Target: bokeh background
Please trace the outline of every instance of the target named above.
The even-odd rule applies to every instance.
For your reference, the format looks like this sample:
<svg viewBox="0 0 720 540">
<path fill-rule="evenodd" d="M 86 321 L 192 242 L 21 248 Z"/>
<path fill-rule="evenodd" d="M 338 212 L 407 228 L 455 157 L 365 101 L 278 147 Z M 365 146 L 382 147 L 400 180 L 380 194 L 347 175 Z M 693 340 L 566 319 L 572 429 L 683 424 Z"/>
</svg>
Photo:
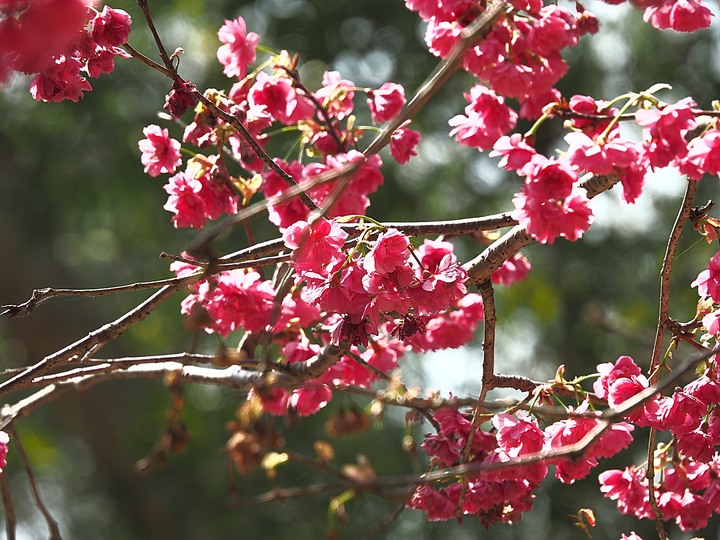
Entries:
<svg viewBox="0 0 720 540">
<path fill-rule="evenodd" d="M 119 60 L 115 73 L 92 82 L 94 88 L 80 103 L 42 104 L 30 99 L 27 78 L 15 79 L 0 95 L 0 304 L 22 302 L 38 287 L 100 287 L 168 276 L 168 265 L 159 252 L 178 253 L 197 237 L 194 231 L 174 229 L 164 209 L 163 179 L 144 176 L 137 147 L 144 125 L 157 122 L 169 82 L 139 63 Z M 150 452 L 163 426 L 170 397 L 161 380 L 106 383 L 79 395 L 70 393 L 16 423 L 44 498 L 67 539 L 325 538 L 328 530 L 328 495 L 252 507 L 232 506 L 224 445 L 243 393 L 199 385 L 187 387 L 184 416 L 191 438 L 187 451 L 146 475 L 134 473 L 133 464 Z M 526 249 L 534 270 L 524 282 L 497 292 L 499 371 L 549 379 L 561 363 L 570 375 L 591 373 L 597 364 L 627 353 L 646 366 L 657 320 L 658 275 L 666 241 L 682 195 L 683 181 L 673 170 L 654 173 L 640 202 L 628 209 L 612 191 L 593 201 L 597 222 L 581 241 Z M 201 87 L 229 88 L 215 57 L 218 29 L 225 19 L 242 15 L 266 46 L 300 53 L 302 77 L 309 88 L 317 88 L 325 69 L 336 69 L 359 86 L 378 86 L 388 80 L 402 83 L 411 94 L 437 63 L 423 45 L 424 25 L 397 0 L 257 0 L 178 0 L 149 3 L 168 49 L 184 48 L 180 72 Z M 660 97 L 670 102 L 691 94 L 704 109 L 720 96 L 720 39 L 717 20 L 711 29 L 688 36 L 650 29 L 633 8 L 592 2 L 585 5 L 602 19 L 601 35 L 587 38 L 566 55 L 572 69 L 559 87 L 565 96 L 588 94 L 605 99 L 663 81 L 673 86 Z M 400 169 L 386 156 L 385 184 L 375 196 L 368 214 L 380 220 L 443 219 L 476 216 L 507 210 L 520 183 L 479 152 L 458 147 L 448 136 L 447 120 L 465 108 L 462 92 L 474 83 L 468 75 L 457 74 L 414 121 L 424 135 L 417 157 Z M 599 521 L 592 538 L 612 540 L 633 529 L 650 539 L 653 526 L 618 514 L 612 504 L 600 497 L 595 474 L 569 488 L 549 478 L 538 492 L 535 508 L 516 527 L 496 526 L 487 531 L 476 521 L 428 523 L 422 514 L 407 510 L 374 534 L 380 538 L 440 539 L 495 538 L 571 539 L 583 536 L 570 515 L 585 507 L 594 509 Z M 0 369 L 31 364 L 135 306 L 146 294 L 127 294 L 95 299 L 60 299 L 45 303 L 27 318 L 0 321 Z M 457 395 L 478 393 L 482 358 L 478 340 L 462 349 L 403 360 L 408 382 Z M 402 448 L 403 412 L 390 412 L 366 433 L 334 441 L 338 463 L 352 463 L 361 451 L 380 474 L 405 474 L 414 470 Z M 193 341 L 179 315 L 180 294 L 103 351 L 104 357 L 185 351 Z M 716 250 L 689 229 L 682 238 L 672 283 L 671 315 L 684 321 L 693 317 L 697 295 L 688 286 Z M 336 530 L 339 538 L 368 538 L 395 506 L 367 494 L 347 505 L 349 521 Z M 13 454 L 5 474 L 12 488 L 22 538 L 45 538 L 46 528 L 29 495 L 27 480 Z M 368 402 L 342 395 L 318 416 L 300 424 L 277 421 L 291 447 L 312 455 L 313 441 L 324 437 L 323 422 L 339 407 Z M 130 43 L 150 56 L 156 54 L 138 8 L 128 0 L 111 4 L 132 14 L 134 21 Z M 332 480 L 310 470 L 290 467 L 280 470 L 279 482 L 286 486 Z M 251 496 L 271 487 L 262 472 L 235 478 L 241 496 Z M 644 460 L 643 431 L 639 431 L 640 444 L 595 471 Z M 563 133 L 557 121 L 542 128 L 538 145 L 552 153 Z M 706 179 L 697 198 L 699 205 L 719 195 L 715 179 Z M 276 236 L 274 229 L 259 218 L 252 223 L 259 240 Z M 247 245 L 241 230 L 222 240 L 229 251 Z M 477 243 L 458 241 L 458 250 L 464 261 L 478 251 Z M 218 342 L 203 338 L 199 348 L 212 353 Z M 716 518 L 705 533 L 706 538 L 718 538 Z M 672 538 L 690 537 L 670 527 Z M 414 430 L 419 442 L 427 425 Z M 167 125 L 178 139 L 182 128 Z"/>
</svg>

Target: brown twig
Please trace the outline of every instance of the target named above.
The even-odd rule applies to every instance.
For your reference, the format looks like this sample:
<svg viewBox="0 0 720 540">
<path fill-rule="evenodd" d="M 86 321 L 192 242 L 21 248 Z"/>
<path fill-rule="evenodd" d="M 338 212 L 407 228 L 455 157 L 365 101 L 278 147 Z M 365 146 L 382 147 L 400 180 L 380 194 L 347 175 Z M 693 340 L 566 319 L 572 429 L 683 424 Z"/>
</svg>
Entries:
<svg viewBox="0 0 720 540">
<path fill-rule="evenodd" d="M 146 300 L 119 318 L 91 332 L 85 337 L 48 356 L 9 379 L 0 384 L 0 395 L 22 388 L 34 378 L 41 375 L 60 363 L 76 358 L 82 358 L 89 352 L 119 336 L 132 325 L 145 319 L 153 310 L 176 292 L 180 285 L 166 285 Z"/>
<path fill-rule="evenodd" d="M 2 495 L 3 505 L 5 512 L 6 534 L 8 540 L 16 540 L 16 531 L 17 519 L 15 514 L 14 507 L 10 490 L 7 480 L 7 473 L 0 474 L 0 491 Z"/>
<path fill-rule="evenodd" d="M 50 540 L 62 540 L 59 528 L 57 522 L 52 516 L 43 502 L 41 497 L 31 468 L 26 454 L 22 445 L 19 437 L 14 427 L 11 424 L 8 429 L 10 437 L 13 441 L 18 456 L 28 478 L 28 481 L 35 504 L 45 520 L 48 527 Z"/>
<path fill-rule="evenodd" d="M 143 13 L 147 24 L 152 34 L 165 68 L 172 74 L 171 78 L 175 79 L 177 76 L 176 70 L 167 52 L 157 31 L 152 18 L 150 12 L 147 0 L 137 0 L 137 4 Z"/>
<path fill-rule="evenodd" d="M 660 273 L 661 277 L 658 321 L 649 370 L 651 384 L 656 384 L 659 376 L 660 359 L 663 339 L 669 320 L 670 281 L 672 268 L 680 238 L 685 224 L 692 214 L 692 207 L 697 189 L 697 182 L 688 180 L 682 203 L 671 232 L 668 242 Z M 646 476 L 648 481 L 649 501 L 654 513 L 657 533 L 661 540 L 667 540 L 667 534 L 664 528 L 663 516 L 655 497 L 654 488 L 654 465 L 656 430 L 651 428 L 648 444 L 648 464 Z"/>
<path fill-rule="evenodd" d="M 475 431 L 476 431 L 481 423 L 482 404 L 485 400 L 488 392 L 494 387 L 494 383 L 495 367 L 494 363 L 496 315 L 494 297 L 494 292 L 491 279 L 487 279 L 480 284 L 480 290 L 483 301 L 484 319 L 483 360 L 483 368 L 481 389 L 474 408 L 470 433 L 464 449 L 463 458 L 465 462 L 469 461 Z"/>
<path fill-rule="evenodd" d="M 57 297 L 71 296 L 92 297 L 97 297 L 125 292 L 129 292 L 167 286 L 180 285 L 186 284 L 191 282 L 193 278 L 188 276 L 143 282 L 140 282 L 117 286 L 89 289 L 67 289 L 51 288 L 35 289 L 32 294 L 30 299 L 21 304 L 0 306 L 4 311 L 0 312 L 0 317 L 7 316 L 10 318 L 26 316 L 41 304 L 50 299 Z"/>
</svg>

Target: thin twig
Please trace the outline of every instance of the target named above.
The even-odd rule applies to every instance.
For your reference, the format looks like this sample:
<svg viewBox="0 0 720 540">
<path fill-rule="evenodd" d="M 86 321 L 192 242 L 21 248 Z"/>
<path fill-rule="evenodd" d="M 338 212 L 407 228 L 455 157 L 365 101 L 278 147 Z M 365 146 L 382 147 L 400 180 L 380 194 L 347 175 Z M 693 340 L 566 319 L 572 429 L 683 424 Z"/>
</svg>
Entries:
<svg viewBox="0 0 720 540">
<path fill-rule="evenodd" d="M 128 44 L 127 43 L 122 46 L 134 59 L 138 60 L 153 69 L 161 73 L 170 79 L 174 79 L 175 75 L 173 71 L 169 70 L 146 56 L 141 53 Z"/>
<path fill-rule="evenodd" d="M 173 80 L 177 75 L 176 70 L 167 52 L 157 31 L 152 18 L 150 12 L 147 0 L 137 0 L 137 4 L 142 11 L 146 20 L 148 26 L 152 34 L 165 68 L 173 74 Z"/>
<path fill-rule="evenodd" d="M 31 468 L 26 454 L 22 445 L 19 437 L 12 423 L 8 428 L 10 437 L 13 441 L 18 456 L 26 473 L 33 498 L 36 505 L 46 522 L 48 527 L 50 540 L 62 540 L 59 528 L 57 522 L 52 516 L 43 502 L 41 497 Z"/>
<path fill-rule="evenodd" d="M 673 263 L 685 223 L 690 217 L 692 213 L 692 207 L 697 189 L 697 182 L 688 180 L 683 200 L 669 238 L 661 269 L 660 293 L 658 322 L 649 371 L 651 384 L 656 384 L 659 376 L 660 359 L 663 339 L 669 320 L 670 281 Z M 667 540 L 667 534 L 664 527 L 663 517 L 655 496 L 654 481 L 655 469 L 654 464 L 655 452 L 656 430 L 651 428 L 648 443 L 647 461 L 648 465 L 646 475 L 648 482 L 649 501 L 654 513 L 657 533 L 661 540 Z"/>
<path fill-rule="evenodd" d="M 101 327 L 91 332 L 85 337 L 50 355 L 4 382 L 0 383 L 0 396 L 9 392 L 23 387 L 34 378 L 41 375 L 62 362 L 75 358 L 81 358 L 89 352 L 119 336 L 131 326 L 143 320 L 158 306 L 175 293 L 178 289 L 179 285 L 166 285 L 152 296 L 116 320 Z"/>
<path fill-rule="evenodd" d="M 10 490 L 7 480 L 7 473 L 0 474 L 0 490 L 2 494 L 3 505 L 5 512 L 6 532 L 7 540 L 15 540 L 16 536 L 16 531 L 17 519 L 15 514 L 14 507 Z"/>
<path fill-rule="evenodd" d="M 52 288 L 35 289 L 32 294 L 30 299 L 21 304 L 0 306 L 4 311 L 0 312 L 0 317 L 7 316 L 10 318 L 26 316 L 41 304 L 50 299 L 57 297 L 73 296 L 92 297 L 98 297 L 107 295 L 162 287 L 167 286 L 188 284 L 192 281 L 192 277 L 186 276 L 184 277 L 177 277 L 145 282 L 140 282 L 116 286 L 90 289 L 74 289 Z M 199 271 L 197 276 L 202 275 Z"/>
</svg>

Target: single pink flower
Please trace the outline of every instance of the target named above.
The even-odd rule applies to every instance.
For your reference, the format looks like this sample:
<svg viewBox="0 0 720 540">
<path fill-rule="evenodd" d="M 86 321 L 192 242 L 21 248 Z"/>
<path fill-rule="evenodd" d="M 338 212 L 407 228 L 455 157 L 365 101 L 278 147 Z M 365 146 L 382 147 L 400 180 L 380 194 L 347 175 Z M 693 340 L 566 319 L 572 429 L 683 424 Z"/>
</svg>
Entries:
<svg viewBox="0 0 720 540">
<path fill-rule="evenodd" d="M 132 21 L 130 15 L 126 12 L 120 9 L 113 9 L 105 4 L 102 11 L 96 15 L 92 22 L 92 39 L 99 45 L 103 47 L 116 47 L 126 43 L 130 32 L 130 28 Z"/>
<path fill-rule="evenodd" d="M 454 136 L 461 145 L 475 147 L 482 151 L 492 148 L 499 138 L 514 128 L 517 120 L 517 113 L 504 104 L 504 99 L 482 85 L 476 84 L 469 92 L 464 94 L 469 103 L 465 110 L 466 115 L 458 115 L 449 120 L 449 125 L 454 128 L 450 132 L 450 136 Z"/>
<path fill-rule="evenodd" d="M 406 128 L 410 122 L 409 120 L 405 122 L 392 134 L 390 142 L 390 152 L 393 158 L 400 164 L 406 164 L 413 156 L 417 155 L 415 150 L 420 140 L 421 136 L 420 132 Z"/>
<path fill-rule="evenodd" d="M 300 221 L 286 229 L 283 234 L 283 240 L 286 246 L 292 250 L 293 265 L 301 274 L 306 271 L 322 272 L 324 268 L 332 263 L 343 261 L 345 256 L 342 250 L 344 243 L 348 236 L 341 228 L 337 222 L 320 219 L 311 226 L 306 222 Z"/>
<path fill-rule="evenodd" d="M 310 416 L 326 406 L 332 398 L 332 392 L 328 385 L 312 383 L 308 383 L 303 386 L 294 390 L 291 395 L 288 402 L 289 406 L 296 411 L 299 416 Z"/>
<path fill-rule="evenodd" d="M 407 264 L 410 257 L 410 253 L 409 249 L 410 245 L 409 239 L 402 233 L 395 229 L 389 229 L 381 234 L 370 251 L 363 260 L 364 269 L 368 272 L 376 272 L 382 274 L 387 274 L 394 271 L 398 267 L 403 267 Z"/>
<path fill-rule="evenodd" d="M 404 89 L 400 84 L 389 82 L 385 82 L 378 90 L 369 90 L 367 101 L 373 122 L 377 124 L 390 120 L 397 116 L 406 102 L 405 97 Z"/>
<path fill-rule="evenodd" d="M 260 39 L 258 35 L 253 32 L 247 33 L 246 23 L 242 17 L 238 17 L 233 20 L 226 20 L 224 24 L 218 31 L 218 38 L 224 44 L 217 51 L 217 57 L 219 61 L 224 67 L 223 72 L 229 77 L 235 77 L 242 79 L 245 75 L 247 71 L 247 67 L 255 61 L 256 57 L 256 49 Z"/>
<path fill-rule="evenodd" d="M 157 125 L 151 124 L 143 129 L 143 134 L 147 137 L 138 142 L 138 146 L 142 153 L 141 161 L 144 166 L 144 172 L 152 177 L 156 177 L 162 173 L 174 173 L 176 169 L 182 162 L 179 141 L 171 138 L 167 129 L 164 129 Z"/>
<path fill-rule="evenodd" d="M 696 279 L 691 283 L 691 287 L 698 287 L 698 293 L 701 298 L 711 297 L 716 303 L 720 303 L 720 251 L 709 260 L 707 269 L 701 272 Z"/>
<path fill-rule="evenodd" d="M 251 107 L 263 107 L 276 120 L 286 125 L 292 125 L 312 116 L 315 110 L 311 101 L 294 88 L 291 80 L 286 77 L 272 77 L 264 72 L 259 72 L 248 94 L 248 102 Z"/>
</svg>

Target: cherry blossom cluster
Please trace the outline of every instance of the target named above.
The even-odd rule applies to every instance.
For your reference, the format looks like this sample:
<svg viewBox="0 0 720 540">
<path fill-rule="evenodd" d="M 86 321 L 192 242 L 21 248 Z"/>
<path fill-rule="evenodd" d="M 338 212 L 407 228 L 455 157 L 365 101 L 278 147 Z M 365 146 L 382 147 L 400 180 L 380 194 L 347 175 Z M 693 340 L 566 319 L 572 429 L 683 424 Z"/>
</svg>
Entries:
<svg viewBox="0 0 720 540">
<path fill-rule="evenodd" d="M 96 78 L 114 70 L 115 57 L 130 57 L 120 46 L 127 42 L 132 20 L 125 11 L 104 6 L 101 12 L 96 11 L 88 0 L 50 0 L 43 2 L 18 0 L 0 4 L 0 82 L 6 78 L 12 70 L 30 74 L 36 73 L 30 84 L 31 95 L 37 100 L 58 102 L 65 100 L 77 101 L 92 87 L 86 77 Z"/>
<path fill-rule="evenodd" d="M 221 109 L 239 119 L 260 145 L 264 146 L 285 127 L 297 130 L 307 161 L 285 161 L 275 158 L 275 167 L 270 167 L 236 131 L 201 103 L 194 108 L 194 117 L 183 133 L 182 142 L 193 145 L 204 151 L 215 152 L 224 145 L 243 171 L 237 176 L 221 175 L 215 177 L 216 182 L 251 197 L 257 189 L 248 187 L 258 182 L 267 199 L 280 196 L 294 183 L 311 182 L 313 178 L 356 162 L 362 162 L 348 186 L 329 210 L 329 216 L 364 214 L 370 203 L 368 197 L 383 183 L 382 160 L 376 155 L 367 160 L 356 148 L 364 130 L 355 124 L 355 93 L 365 93 L 370 120 L 377 124 L 396 118 L 406 101 L 403 87 L 395 83 L 386 83 L 377 89 L 358 88 L 335 71 L 325 72 L 322 87 L 313 93 L 306 89 L 297 76 L 296 60 L 284 51 L 271 57 L 249 74 L 248 67 L 256 61 L 259 35 L 248 31 L 244 19 L 238 18 L 224 23 L 218 33 L 221 43 L 217 55 L 226 75 L 236 80 L 228 92 L 209 90 L 204 95 Z M 171 196 L 165 208 L 174 213 L 173 221 L 176 226 L 200 228 L 223 213 L 234 213 L 236 209 L 224 189 L 212 189 L 184 171 L 173 176 L 165 189 Z M 162 173 L 174 173 L 183 164 L 179 154 L 180 142 L 170 138 L 166 130 L 150 126 L 144 132 L 147 138 L 140 142 L 146 172 L 152 176 Z M 282 230 L 309 217 L 309 207 L 300 199 L 296 198 L 270 205 L 270 220 Z M 414 154 L 421 134 L 409 128 L 407 121 L 392 133 L 390 148 L 392 156 L 400 163 L 406 163 Z M 180 116 L 195 103 L 191 83 L 176 82 L 165 106 L 175 116 Z M 321 206 L 334 190 L 334 184 L 322 184 L 307 190 L 307 194 L 314 203 Z"/>
<path fill-rule="evenodd" d="M 720 442 L 720 425 L 718 421 L 720 397 L 717 367 L 714 361 L 709 363 L 701 376 L 681 388 L 676 388 L 671 396 L 657 395 L 627 416 L 630 421 L 638 427 L 651 427 L 672 437 L 656 460 L 653 471 L 660 479 L 655 485 L 655 499 L 665 520 L 675 520 L 682 531 L 703 528 L 710 516 L 720 509 L 719 487 L 720 457 L 716 449 Z M 600 475 L 601 489 L 605 496 L 617 501 L 620 512 L 642 518 L 654 518 L 649 499 L 649 490 L 645 469 L 633 466 L 623 470 L 611 470 Z M 594 384 L 595 395 L 608 401 L 609 406 L 616 406 L 649 387 L 648 380 L 630 357 L 622 356 L 616 362 L 598 365 L 600 376 Z"/>
<path fill-rule="evenodd" d="M 475 515 L 485 526 L 498 522 L 513 524 L 520 520 L 522 513 L 532 509 L 534 498 L 533 491 L 542 483 L 549 471 L 548 464 L 555 464 L 555 477 L 563 483 L 570 484 L 588 475 L 598 463 L 598 459 L 610 457 L 629 445 L 632 440 L 633 426 L 627 423 L 617 423 L 588 449 L 579 459 L 560 458 L 532 462 L 526 465 L 505 469 L 491 469 L 467 475 L 464 479 L 444 486 L 422 486 L 417 489 L 407 505 L 425 512 L 431 521 L 445 520 Z M 492 466 L 512 461 L 529 455 L 552 451 L 580 441 L 598 424 L 598 420 L 586 417 L 573 417 L 550 424 L 543 429 L 534 417 L 501 413 L 488 418 L 487 429 L 472 430 L 471 417 L 456 410 L 440 409 L 433 416 L 440 426 L 439 433 L 427 435 L 422 446 L 431 459 L 431 464 L 440 469 L 465 463 Z M 575 411 L 584 413 L 587 409 L 587 401 Z"/>
<path fill-rule="evenodd" d="M 167 210 L 175 227 L 203 229 L 211 220 L 238 213 L 260 191 L 267 200 L 269 219 L 280 230 L 290 273 L 269 280 L 260 266 L 205 274 L 192 284 L 181 308 L 192 326 L 226 339 L 237 338 L 246 353 L 285 368 L 320 356 L 331 346 L 342 346 L 342 355 L 322 374 L 287 388 L 270 384 L 250 391 L 248 399 L 270 415 L 313 415 L 329 403 L 336 388 L 369 388 L 379 377 L 396 383 L 394 374 L 404 353 L 456 348 L 470 342 L 485 314 L 482 296 L 468 291 L 468 273 L 459 263 L 452 244 L 443 238 L 416 240 L 364 217 L 372 195 L 384 182 L 382 158 L 360 152 L 364 132 L 398 118 L 407 103 L 403 86 L 389 81 L 376 88 L 359 88 L 336 71 L 325 72 L 320 88 L 309 90 L 298 76 L 298 58 L 284 51 L 261 57 L 260 38 L 241 17 L 226 21 L 218 31 L 217 59 L 230 82 L 228 90 L 208 89 L 201 93 L 192 82 L 175 75 L 164 108 L 176 119 L 192 113 L 180 138 L 171 137 L 169 129 L 151 123 L 138 144 L 145 173 L 154 178 L 166 174 Z M 512 10 L 463 53 L 462 66 L 477 80 L 465 94 L 465 110 L 449 119 L 450 135 L 461 145 L 487 152 L 522 180 L 510 216 L 539 243 L 580 239 L 594 220 L 584 180 L 591 175 L 616 177 L 627 205 L 638 200 L 649 170 L 673 166 L 692 181 L 720 173 L 720 129 L 713 115 L 706 115 L 691 98 L 665 104 L 655 97 L 661 87 L 604 101 L 580 94 L 565 99 L 555 87 L 569 68 L 562 53 L 599 29 L 599 20 L 577 2 L 574 11 L 538 0 L 512 0 Z M 550 422 L 542 414 L 508 412 L 476 418 L 460 410 L 441 408 L 432 413 L 438 429 L 421 444 L 433 468 L 440 470 L 465 464 L 480 468 L 458 480 L 419 486 L 407 504 L 436 521 L 474 515 L 485 525 L 516 522 L 533 506 L 534 492 L 553 468 L 557 480 L 568 485 L 589 475 L 600 461 L 629 446 L 634 428 L 650 427 L 667 438 L 650 469 L 659 513 L 685 531 L 703 527 L 711 515 L 720 511 L 720 384 L 715 359 L 693 381 L 667 395 L 652 396 L 593 441 L 579 457 L 557 457 L 557 451 L 582 442 L 600 423 L 587 392 L 566 382 L 582 396 L 560 421 Z M 132 19 L 126 12 L 106 7 L 97 12 L 86 0 L 0 1 L 0 81 L 14 71 L 36 74 L 30 86 L 33 98 L 44 101 L 79 100 L 90 87 L 88 79 L 113 70 L 115 56 L 124 56 Z M 430 53 L 445 59 L 462 40 L 464 31 L 488 6 L 481 0 L 406 0 L 405 4 L 427 23 L 425 38 Z M 646 471 L 640 466 L 600 473 L 601 490 L 625 514 L 654 519 Z M 599 365 L 592 401 L 618 407 L 651 385 L 630 356 Z M 632 0 L 655 28 L 692 31 L 709 26 L 712 12 L 699 0 Z M 705 346 L 720 336 L 720 252 L 693 283 L 701 297 L 692 331 L 702 332 Z M 535 151 L 534 140 L 544 121 L 565 119 L 567 147 L 549 158 Z M 389 137 L 389 155 L 402 165 L 415 155 L 421 136 L 406 119 Z M 524 279 L 530 270 L 529 260 L 516 252 L 492 274 L 492 283 L 506 285 Z M 283 142 L 290 132 L 299 148 L 294 159 L 271 158 L 264 150 L 272 140 Z M 188 256 L 170 267 L 179 277 L 197 273 L 200 266 Z M 641 139 L 629 140 L 620 129 L 620 122 L 631 120 L 641 128 Z M 520 118 L 535 122 L 527 134 L 513 133 Z M 7 435 L 0 431 L 0 469 L 7 453 Z M 297 184 L 304 185 L 303 197 L 284 197 Z M 319 181 L 353 166 L 350 177 Z M 717 229 L 707 222 L 703 234 L 717 240 Z M 536 457 L 523 465 L 505 466 L 529 456 Z M 549 395 L 534 395 L 540 408 Z"/>
</svg>

